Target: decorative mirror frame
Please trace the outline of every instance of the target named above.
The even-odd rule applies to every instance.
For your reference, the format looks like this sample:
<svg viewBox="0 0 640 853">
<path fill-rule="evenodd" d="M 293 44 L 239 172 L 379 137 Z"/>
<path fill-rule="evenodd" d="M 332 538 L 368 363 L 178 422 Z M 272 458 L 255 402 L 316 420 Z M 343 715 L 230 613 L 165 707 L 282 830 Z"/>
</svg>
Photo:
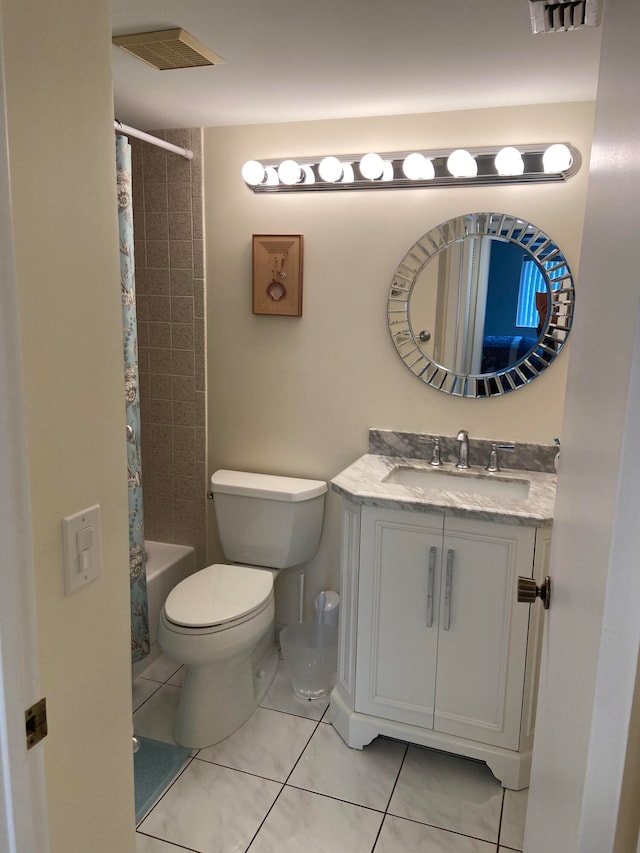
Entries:
<svg viewBox="0 0 640 853">
<path fill-rule="evenodd" d="M 404 363 L 421 381 L 436 389 L 455 396 L 477 398 L 498 396 L 525 386 L 539 375 L 557 358 L 565 343 L 573 322 L 575 298 L 573 278 L 565 256 L 551 238 L 540 229 L 525 220 L 504 213 L 485 212 L 462 215 L 444 222 L 430 230 L 411 247 L 397 267 L 388 297 L 388 323 L 393 344 Z M 413 332 L 409 318 L 409 309 L 411 294 L 421 271 L 429 261 L 452 244 L 470 237 L 491 237 L 520 246 L 537 264 L 547 285 L 550 296 L 550 309 L 535 346 L 515 363 L 497 372 L 474 375 L 458 374 L 432 360 L 423 350 Z M 553 272 L 561 272 L 553 278 L 554 290 L 550 284 Z M 543 264 L 554 264 L 548 271 Z"/>
</svg>

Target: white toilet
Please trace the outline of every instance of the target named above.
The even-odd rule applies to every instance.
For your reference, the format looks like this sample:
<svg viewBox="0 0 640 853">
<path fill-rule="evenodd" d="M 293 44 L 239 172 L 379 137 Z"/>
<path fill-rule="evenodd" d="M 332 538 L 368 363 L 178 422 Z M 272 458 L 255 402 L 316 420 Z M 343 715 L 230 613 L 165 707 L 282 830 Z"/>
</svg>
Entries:
<svg viewBox="0 0 640 853">
<path fill-rule="evenodd" d="M 198 571 L 178 584 L 168 596 L 160 616 L 158 642 L 168 655 L 186 667 L 174 732 L 175 741 L 184 747 L 199 748 L 220 742 L 249 718 L 269 688 L 277 667 L 277 653 L 274 634 L 274 580 L 278 570 L 303 564 L 313 557 L 319 545 L 327 484 L 323 481 L 223 470 L 219 470 L 211 478 L 218 528 L 224 555 L 235 564 L 215 564 Z"/>
</svg>

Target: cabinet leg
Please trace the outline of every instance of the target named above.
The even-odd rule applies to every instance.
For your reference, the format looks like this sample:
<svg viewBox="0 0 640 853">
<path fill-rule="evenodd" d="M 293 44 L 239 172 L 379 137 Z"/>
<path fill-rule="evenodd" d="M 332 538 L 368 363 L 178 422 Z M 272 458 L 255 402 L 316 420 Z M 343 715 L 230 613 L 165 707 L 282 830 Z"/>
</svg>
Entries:
<svg viewBox="0 0 640 853">
<path fill-rule="evenodd" d="M 379 732 L 376 726 L 369 725 L 366 721 L 354 714 L 351 710 L 342 700 L 335 689 L 331 695 L 331 699 L 329 711 L 329 721 L 347 745 L 352 748 L 361 750 L 378 736 Z"/>
<path fill-rule="evenodd" d="M 501 783 L 504 788 L 515 790 L 520 790 L 529 787 L 532 753 L 528 751 L 523 753 L 516 753 L 512 755 L 493 755 L 485 757 L 486 763 L 494 775 Z"/>
</svg>

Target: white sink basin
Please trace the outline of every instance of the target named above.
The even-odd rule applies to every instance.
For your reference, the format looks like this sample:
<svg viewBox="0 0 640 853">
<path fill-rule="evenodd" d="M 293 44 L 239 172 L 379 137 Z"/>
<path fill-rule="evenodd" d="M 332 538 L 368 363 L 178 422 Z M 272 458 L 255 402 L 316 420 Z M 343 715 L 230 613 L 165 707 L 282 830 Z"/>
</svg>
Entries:
<svg viewBox="0 0 640 853">
<path fill-rule="evenodd" d="M 530 481 L 524 479 L 502 478 L 498 475 L 448 471 L 419 467 L 397 466 L 383 479 L 385 483 L 417 488 L 426 491 L 444 491 L 509 500 L 526 500 L 529 494 Z"/>
</svg>

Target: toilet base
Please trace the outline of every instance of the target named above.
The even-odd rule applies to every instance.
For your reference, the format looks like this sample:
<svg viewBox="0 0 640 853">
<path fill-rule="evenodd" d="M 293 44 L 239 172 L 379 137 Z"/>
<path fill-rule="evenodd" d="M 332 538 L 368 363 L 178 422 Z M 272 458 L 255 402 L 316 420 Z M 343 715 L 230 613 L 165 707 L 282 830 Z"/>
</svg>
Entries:
<svg viewBox="0 0 640 853">
<path fill-rule="evenodd" d="M 229 736 L 249 718 L 262 700 L 272 683 L 278 664 L 278 655 L 274 640 L 274 631 L 272 626 L 253 650 L 245 651 L 232 659 L 200 666 L 185 665 L 185 673 L 174 730 L 174 739 L 179 745 L 194 749 L 211 746 Z"/>
</svg>

